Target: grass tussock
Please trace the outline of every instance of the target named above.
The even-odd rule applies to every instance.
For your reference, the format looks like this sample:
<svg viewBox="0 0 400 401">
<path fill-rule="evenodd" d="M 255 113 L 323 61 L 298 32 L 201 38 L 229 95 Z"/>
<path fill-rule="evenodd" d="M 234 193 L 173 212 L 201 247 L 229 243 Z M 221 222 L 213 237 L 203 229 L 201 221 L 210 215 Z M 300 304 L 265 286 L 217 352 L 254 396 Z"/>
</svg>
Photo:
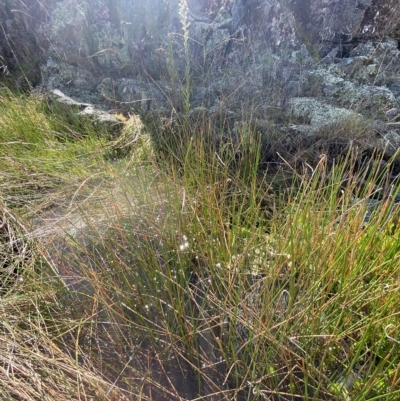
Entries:
<svg viewBox="0 0 400 401">
<path fill-rule="evenodd" d="M 78 120 L 73 114 L 47 107 L 43 101 L 32 96 L 15 95 L 5 88 L 0 88 L 0 189 L 3 196 L 9 201 L 18 204 L 28 202 L 33 198 L 39 198 L 45 196 L 50 190 L 61 187 L 79 185 L 82 179 L 90 174 L 92 166 L 98 163 L 98 149 L 103 146 L 102 134 L 95 131 L 89 121 Z"/>
<path fill-rule="evenodd" d="M 73 227 L 64 228 L 45 243 L 47 263 L 57 267 L 57 271 L 41 266 L 0 298 L 3 315 L 4 356 L 0 381 L 9 400 L 17 389 L 19 399 L 60 399 L 53 392 L 53 383 L 64 383 L 63 394 L 78 399 L 111 399 L 112 394 L 129 399 L 160 400 L 397 400 L 400 393 L 399 360 L 400 241 L 397 179 L 387 181 L 392 172 L 390 163 L 369 163 L 367 168 L 359 168 L 351 153 L 338 165 L 322 156 L 317 164 L 294 171 L 282 161 L 282 168 L 264 169 L 261 138 L 254 132 L 238 131 L 216 140 L 205 120 L 196 125 L 180 120 L 174 128 L 152 133 L 154 151 L 141 160 L 109 164 L 104 175 L 97 169 L 105 189 L 99 197 L 71 198 L 69 213 L 74 214 Z M 37 373 L 28 380 L 28 365 Z M 89 183 L 83 179 L 80 187 L 91 190 Z M 45 239 L 36 237 L 39 248 Z M 10 169 L 16 174 L 20 171 L 13 165 Z"/>
<path fill-rule="evenodd" d="M 19 293 L 9 293 L 2 298 L 1 309 L 2 322 L 0 332 L 0 376 L 1 386 L 0 395 L 3 400 L 49 400 L 58 399 L 62 400 L 81 399 L 114 400 L 123 399 L 117 390 L 111 388 L 110 383 L 105 380 L 89 358 L 81 356 L 80 346 L 74 343 L 73 335 L 70 335 L 71 340 L 67 342 L 59 341 L 60 336 L 66 337 L 69 330 L 74 334 L 80 330 L 76 322 L 68 322 L 65 311 L 61 312 L 61 305 L 54 296 L 54 290 L 49 282 L 37 289 L 37 277 L 29 277 L 34 280 L 36 293 L 29 288 L 30 280 L 23 286 L 18 286 Z M 62 312 L 65 317 L 57 318 Z"/>
</svg>

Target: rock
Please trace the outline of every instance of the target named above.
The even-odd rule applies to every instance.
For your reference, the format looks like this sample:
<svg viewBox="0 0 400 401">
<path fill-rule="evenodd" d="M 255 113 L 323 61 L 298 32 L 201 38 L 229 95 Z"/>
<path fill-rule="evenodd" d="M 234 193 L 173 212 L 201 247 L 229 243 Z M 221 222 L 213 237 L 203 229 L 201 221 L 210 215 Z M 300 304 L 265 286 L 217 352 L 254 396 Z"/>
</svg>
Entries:
<svg viewBox="0 0 400 401">
<path fill-rule="evenodd" d="M 50 91 L 50 95 L 52 99 L 63 105 L 71 107 L 77 109 L 83 109 L 88 107 L 92 107 L 92 105 L 87 103 L 83 103 L 76 101 L 73 99 L 69 97 L 59 90 L 55 89 Z"/>
<path fill-rule="evenodd" d="M 59 88 L 64 93 L 79 99 L 84 102 L 95 102 L 99 103 L 97 97 L 95 96 L 96 80 L 91 72 L 81 67 L 77 67 L 73 65 L 53 59 L 50 57 L 45 64 L 41 66 L 42 82 L 42 87 L 49 90 Z"/>
<path fill-rule="evenodd" d="M 69 97 L 63 93 L 59 90 L 51 90 L 50 93 L 50 98 L 57 102 L 59 104 L 71 110 L 79 116 L 83 116 L 89 118 L 93 123 L 96 127 L 107 132 L 114 133 L 120 131 L 123 123 L 111 114 L 101 110 L 96 109 L 93 105 L 86 103 L 79 102 Z"/>
<path fill-rule="evenodd" d="M 334 46 L 332 45 L 337 45 L 346 51 L 360 41 L 367 40 L 372 38 L 383 37 L 387 35 L 397 27 L 400 17 L 400 11 L 397 0 L 362 0 L 358 1 L 348 0 L 335 0 L 331 1 L 315 0 L 311 0 L 306 2 L 295 0 L 289 0 L 289 7 L 292 11 L 299 26 L 301 34 L 306 37 L 313 45 L 322 44 L 321 52 L 327 54 Z"/>
<path fill-rule="evenodd" d="M 112 78 L 104 78 L 98 86 L 97 89 L 98 96 L 111 105 L 116 106 L 122 109 L 127 106 L 140 112 L 144 113 L 157 110 L 168 109 L 169 96 L 172 96 L 171 92 L 171 88 L 161 82 L 154 82 L 151 84 L 142 80 L 123 78 L 113 80 Z M 176 90 L 181 90 L 177 86 Z"/>
<path fill-rule="evenodd" d="M 49 16 L 48 10 L 51 10 L 52 0 L 35 1 L 29 0 L 22 3 L 18 0 L 0 0 L 0 74 L 7 74 L 14 75 L 17 81 L 20 77 L 31 87 L 40 84 L 41 79 L 40 70 L 40 65 L 44 62 L 43 57 L 49 46 L 49 42 L 42 29 Z"/>
<path fill-rule="evenodd" d="M 396 107 L 394 107 L 387 111 L 386 110 L 385 116 L 385 120 L 390 121 L 397 121 L 400 117 L 400 109 Z"/>
<path fill-rule="evenodd" d="M 350 110 L 333 106 L 328 104 L 323 103 L 313 98 L 294 98 L 289 100 L 288 104 L 289 106 L 291 115 L 296 119 L 309 123 L 313 130 L 317 130 L 329 126 L 333 126 L 345 120 L 353 119 L 354 120 L 360 120 L 362 116 Z"/>
<path fill-rule="evenodd" d="M 90 105 L 86 107 L 83 111 L 76 114 L 79 116 L 83 116 L 87 117 L 92 120 L 94 125 L 98 128 L 107 132 L 116 132 L 120 131 L 120 130 L 123 125 L 123 123 L 111 114 L 97 109 Z"/>
<path fill-rule="evenodd" d="M 220 1 L 188 1 L 186 8 L 182 9 L 179 0 L 155 0 L 150 3 L 133 3 L 127 0 L 112 2 L 103 0 L 81 1 L 78 6 L 75 1 L 65 0 L 60 2 L 26 0 L 23 12 L 18 12 L 22 5 L 16 0 L 2 0 L 3 6 L 1 16 L 5 23 L 6 36 L 0 36 L 1 54 L 11 53 L 10 43 L 26 43 L 26 37 L 32 38 L 32 48 L 40 48 L 39 56 L 44 56 L 45 61 L 50 58 L 92 72 L 104 72 L 116 79 L 115 73 L 121 78 L 135 78 L 145 71 L 152 79 L 159 79 L 164 72 L 168 72 L 168 64 L 172 63 L 180 73 L 185 69 L 184 45 L 182 31 L 184 18 L 190 35 L 191 65 L 192 69 L 208 67 L 203 62 L 221 65 L 225 63 L 240 65 L 250 56 L 256 60 L 268 50 L 305 47 L 315 62 L 337 46 L 341 55 L 348 44 L 352 49 L 361 41 L 385 36 L 397 28 L 400 13 L 395 0 L 362 0 L 357 3 L 349 0 L 327 2 L 323 0 L 312 0 L 305 2 L 290 0 L 284 6 L 280 0 L 227 0 L 221 8 Z M 23 59 L 23 51 L 16 48 L 14 52 L 20 52 Z M 13 40 L 7 43 L 8 34 Z"/>
<path fill-rule="evenodd" d="M 375 115 L 383 109 L 393 108 L 397 106 L 397 101 L 394 95 L 388 88 L 384 87 L 365 85 L 361 85 L 346 79 L 328 69 L 316 69 L 308 74 L 305 92 L 315 96 L 322 97 L 328 101 L 337 103 L 344 107 L 355 109 L 360 112 L 366 112 L 371 115 Z"/>
<path fill-rule="evenodd" d="M 397 152 L 397 157 L 399 157 L 400 155 L 398 153 L 400 149 L 400 134 L 395 130 L 391 130 L 387 132 L 377 141 L 376 145 L 376 148 L 381 150 L 384 151 L 387 156 L 390 157 L 394 156 Z"/>
</svg>

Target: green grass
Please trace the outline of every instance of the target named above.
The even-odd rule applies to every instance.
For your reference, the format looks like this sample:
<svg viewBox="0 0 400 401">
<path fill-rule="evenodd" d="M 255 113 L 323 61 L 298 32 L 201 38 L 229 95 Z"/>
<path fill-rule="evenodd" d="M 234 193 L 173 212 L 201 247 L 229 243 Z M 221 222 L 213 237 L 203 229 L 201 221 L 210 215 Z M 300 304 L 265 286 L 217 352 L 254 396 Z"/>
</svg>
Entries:
<svg viewBox="0 0 400 401">
<path fill-rule="evenodd" d="M 27 202 L 31 199 L 46 196 L 49 190 L 63 186 L 74 186 L 89 174 L 92 167 L 98 163 L 99 150 L 104 144 L 103 133 L 96 132 L 89 121 L 81 120 L 59 107 L 49 107 L 41 100 L 32 96 L 14 95 L 5 88 L 0 88 L 0 191 L 7 201 L 20 203 Z"/>
<path fill-rule="evenodd" d="M 24 216 L 25 226 L 33 229 L 13 236 L 29 238 L 29 246 L 37 257 L 18 282 L 1 296 L 3 351 L 0 365 L 3 399 L 61 399 L 53 390 L 62 377 L 64 399 L 126 399 L 299 400 L 398 400 L 400 392 L 399 323 L 400 300 L 400 232 L 397 225 L 398 211 L 391 213 L 390 198 L 377 207 L 368 223 L 364 222 L 368 198 L 376 189 L 373 184 L 383 184 L 388 171 L 379 172 L 376 166 L 358 173 L 351 153 L 337 166 L 322 157 L 317 165 L 296 172 L 283 162 L 281 170 L 260 171 L 262 142 L 258 135 L 247 130 L 226 135 L 223 141 L 216 141 L 207 121 L 178 121 L 174 129 L 153 130 L 153 150 L 144 156 L 106 163 L 102 157 L 108 149 L 97 135 L 53 135 L 66 125 L 45 112 L 36 99 L 4 97 L 0 106 L 19 111 L 3 120 L 2 153 L 2 199 L 9 205 L 9 182 L 15 199 L 24 194 L 25 183 L 34 182 L 55 200 L 65 197 L 68 205 L 61 214 L 29 191 L 30 202 L 15 209 L 16 217 Z M 36 235 L 35 218 L 49 216 L 61 225 L 49 235 Z M 68 195 L 64 188 L 69 182 L 75 189 Z M 398 193 L 398 183 L 392 187 L 393 200 Z M 55 147 L 62 156 L 52 158 Z M 27 378 L 38 370 L 34 381 Z M 6 142 L 20 142 L 16 148 Z M 40 174 L 32 176 L 35 167 Z M 6 164 L 6 156 L 14 162 Z M 16 224 L 7 214 L 7 221 Z"/>
</svg>

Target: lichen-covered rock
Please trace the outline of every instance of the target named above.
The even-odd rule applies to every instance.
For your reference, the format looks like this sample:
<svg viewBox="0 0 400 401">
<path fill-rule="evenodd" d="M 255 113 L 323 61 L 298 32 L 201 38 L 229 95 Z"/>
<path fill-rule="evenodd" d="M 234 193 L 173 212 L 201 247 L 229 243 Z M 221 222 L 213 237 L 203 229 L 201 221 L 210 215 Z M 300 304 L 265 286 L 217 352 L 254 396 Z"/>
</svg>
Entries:
<svg viewBox="0 0 400 401">
<path fill-rule="evenodd" d="M 65 94 L 59 90 L 51 90 L 50 93 L 50 99 L 56 102 L 66 108 L 69 109 L 78 116 L 82 116 L 89 119 L 95 127 L 99 128 L 101 131 L 106 132 L 114 133 L 119 132 L 123 124 L 122 122 L 113 115 L 107 112 L 100 110 L 96 108 L 92 105 L 87 103 L 83 103 L 75 100 Z"/>
<path fill-rule="evenodd" d="M 6 36 L 0 34 L 0 55 L 9 62 L 25 56 L 18 45 L 13 50 L 13 44 L 25 43 L 39 50 L 42 79 L 45 87 L 58 88 L 73 96 L 83 94 L 87 99 L 104 79 L 142 79 L 157 87 L 161 81 L 183 86 L 189 73 L 193 79 L 207 80 L 210 86 L 223 75 L 233 76 L 230 82 L 238 84 L 239 78 L 251 70 L 260 72 L 265 76 L 261 86 L 269 80 L 269 67 L 266 62 L 274 52 L 285 60 L 304 66 L 305 62 L 315 62 L 336 47 L 340 57 L 352 51 L 359 41 L 388 34 L 398 26 L 400 12 L 395 0 L 350 0 L 340 1 L 311 0 L 305 1 L 291 0 L 284 2 L 277 0 L 155 0 L 151 2 L 134 2 L 127 0 L 83 0 L 43 1 L 27 0 L 23 6 L 15 0 L 1 0 L 0 14 Z M 370 60 L 373 51 L 360 49 L 351 56 L 366 56 L 342 67 L 353 71 L 354 79 L 364 85 L 376 77 L 380 86 L 382 77 L 378 53 Z M 292 72 L 282 64 L 282 74 L 293 88 Z M 382 48 L 388 58 L 395 54 L 393 46 L 389 51 Z M 360 70 L 356 63 L 368 63 Z M 284 56 L 294 50 L 293 56 Z M 253 83 L 260 87 L 260 82 Z"/>
<path fill-rule="evenodd" d="M 362 118 L 362 116 L 350 110 L 333 106 L 328 104 L 323 103 L 313 98 L 293 98 L 288 102 L 291 115 L 296 119 L 309 124 L 315 131 L 325 127 L 334 125 L 349 119 L 358 120 Z"/>
<path fill-rule="evenodd" d="M 50 98 L 58 103 L 70 108 L 76 111 L 82 110 L 88 107 L 89 107 L 93 106 L 91 104 L 79 102 L 73 99 L 66 95 L 62 92 L 59 90 L 55 89 L 50 91 Z"/>
<path fill-rule="evenodd" d="M 378 139 L 377 143 L 371 143 L 373 146 L 384 151 L 387 156 L 390 157 L 394 156 L 400 149 L 400 134 L 398 131 L 394 130 L 390 130 L 380 138 Z"/>
<path fill-rule="evenodd" d="M 396 107 L 397 103 L 396 97 L 388 88 L 384 87 L 365 85 L 361 85 L 331 73 L 330 70 L 320 69 L 310 72 L 308 78 L 308 82 L 305 86 L 305 92 L 315 96 L 322 97 L 343 107 L 351 108 L 360 112 L 366 112 L 371 115 L 378 114 L 379 111 Z"/>
<path fill-rule="evenodd" d="M 119 131 L 122 126 L 122 122 L 115 117 L 111 114 L 97 109 L 93 106 L 89 105 L 80 112 L 76 114 L 79 116 L 83 116 L 89 118 L 93 122 L 94 126 L 98 128 L 104 132 L 109 132 L 114 133 Z"/>
<path fill-rule="evenodd" d="M 27 86 L 36 85 L 40 83 L 40 65 L 43 61 L 42 58 L 49 46 L 49 39 L 44 35 L 43 28 L 50 15 L 52 7 L 52 0 L 37 1 L 29 0 L 22 2 L 18 0 L 0 0 L 0 77 L 14 74 L 17 79 L 17 84 L 24 88 Z"/>
<path fill-rule="evenodd" d="M 148 82 L 141 79 L 120 78 L 115 80 L 109 77 L 103 79 L 97 87 L 96 92 L 99 98 L 106 102 L 109 105 L 118 108 L 122 110 L 127 109 L 135 109 L 142 113 L 157 111 L 162 114 L 171 110 L 174 106 L 174 96 L 181 97 L 182 86 L 178 84 L 172 86 L 164 82 Z"/>
<path fill-rule="evenodd" d="M 86 69 L 82 66 L 78 66 L 49 57 L 45 64 L 41 65 L 42 81 L 42 86 L 47 89 L 51 90 L 53 88 L 61 88 L 64 92 L 85 102 L 92 102 L 96 103 L 97 98 L 94 93 L 96 86 L 96 79 L 93 73 Z"/>
<path fill-rule="evenodd" d="M 16 0 L 1 0 L 0 14 L 6 36 L 0 34 L 0 48 L 2 57 L 7 53 L 12 55 L 12 45 L 29 42 L 45 56 L 93 71 L 106 72 L 110 75 L 122 74 L 118 77 L 134 78 L 145 71 L 151 78 L 161 78 L 162 72 L 168 72 L 168 63 L 173 63 L 175 68 L 185 68 L 184 30 L 189 33 L 190 61 L 194 69 L 212 67 L 203 63 L 239 65 L 250 58 L 257 60 L 266 50 L 289 49 L 305 45 L 314 60 L 326 54 L 336 46 L 341 47 L 340 52 L 347 51 L 347 44 L 353 47 L 357 41 L 384 36 L 395 30 L 399 23 L 400 11 L 396 0 L 336 0 L 328 2 L 324 0 L 290 0 L 286 2 L 278 0 L 187 0 L 154 0 L 150 2 L 134 2 L 127 0 L 82 0 L 44 1 L 26 0 L 23 6 Z M 17 46 L 14 51 L 19 53 Z"/>
<path fill-rule="evenodd" d="M 293 12 L 303 35 L 306 36 L 311 43 L 316 44 L 320 43 L 323 55 L 328 53 L 334 45 L 353 45 L 360 40 L 383 37 L 395 29 L 398 24 L 400 17 L 400 11 L 398 0 L 335 0 L 331 1 L 319 0 L 310 0 L 306 1 L 290 0 L 289 5 Z"/>
</svg>

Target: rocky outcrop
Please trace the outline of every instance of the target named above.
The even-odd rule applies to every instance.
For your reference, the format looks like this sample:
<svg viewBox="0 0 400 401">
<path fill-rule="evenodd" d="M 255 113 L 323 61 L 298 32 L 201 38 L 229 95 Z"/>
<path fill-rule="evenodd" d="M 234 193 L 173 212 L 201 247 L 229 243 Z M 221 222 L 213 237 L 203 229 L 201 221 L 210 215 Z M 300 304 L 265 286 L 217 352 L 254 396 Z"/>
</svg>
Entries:
<svg viewBox="0 0 400 401">
<path fill-rule="evenodd" d="M 261 120 L 270 119 L 271 110 L 279 110 L 279 124 L 283 118 L 301 120 L 301 131 L 317 132 L 314 122 L 335 115 L 338 110 L 346 110 L 345 114 L 379 125 L 379 138 L 396 138 L 398 117 L 387 118 L 387 113 L 398 108 L 400 97 L 400 73 L 399 44 L 400 8 L 397 0 L 156 0 L 149 2 L 126 0 L 85 0 L 35 1 L 0 0 L 0 62 L 3 73 L 22 71 L 16 82 L 23 88 L 23 83 L 41 84 L 45 90 L 59 89 L 66 95 L 108 110 L 136 111 L 142 114 L 155 111 L 164 114 L 201 110 L 211 115 L 241 116 L 244 110 L 252 107 L 254 117 Z"/>
<path fill-rule="evenodd" d="M 303 45 L 314 60 L 318 61 L 334 49 L 339 57 L 347 55 L 360 41 L 381 38 L 394 31 L 399 24 L 400 10 L 396 0 L 337 0 L 328 2 L 323 0 L 156 0 L 149 2 L 122 0 L 103 0 L 87 1 L 65 0 L 56 2 L 29 0 L 22 3 L 16 0 L 0 0 L 1 31 L 0 36 L 0 52 L 4 69 L 11 70 L 28 59 L 41 67 L 43 86 L 57 87 L 73 94 L 96 94 L 101 98 L 101 90 L 98 86 L 104 78 L 121 79 L 142 79 L 146 81 L 169 82 L 173 85 L 184 82 L 189 69 L 192 77 L 205 81 L 207 85 L 224 76 L 220 74 L 221 70 L 230 76 L 232 71 L 249 72 L 249 66 L 259 67 L 261 76 L 263 69 L 270 69 L 269 60 L 272 54 L 282 55 Z M 189 50 L 189 60 L 185 56 L 185 43 Z"/>
</svg>

